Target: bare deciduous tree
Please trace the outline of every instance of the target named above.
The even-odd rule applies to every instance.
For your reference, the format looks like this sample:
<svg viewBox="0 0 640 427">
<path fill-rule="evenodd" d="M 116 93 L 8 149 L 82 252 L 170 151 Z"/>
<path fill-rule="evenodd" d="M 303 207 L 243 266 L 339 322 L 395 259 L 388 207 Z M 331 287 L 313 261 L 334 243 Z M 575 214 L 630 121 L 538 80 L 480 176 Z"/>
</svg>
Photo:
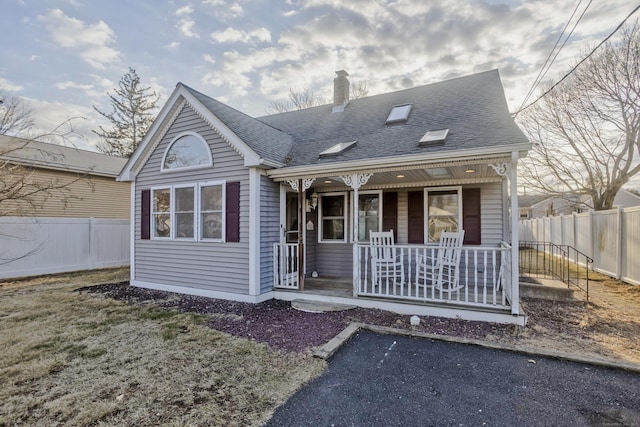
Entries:
<svg viewBox="0 0 640 427">
<path fill-rule="evenodd" d="M 523 182 L 527 189 L 560 197 L 569 194 L 590 196 L 595 210 L 610 209 L 618 190 L 640 171 L 640 31 L 637 25 L 624 28 L 619 40 L 605 44 L 578 67 L 567 79 L 557 86 L 536 104 L 518 117 L 533 144 L 532 150 L 522 164 L 524 169 Z"/>
<path fill-rule="evenodd" d="M 119 81 L 118 88 L 114 89 L 115 95 L 108 94 L 112 108 L 112 112 L 106 113 L 94 106 L 93 107 L 97 112 L 110 121 L 111 129 L 105 129 L 101 124 L 98 130 L 92 131 L 103 140 L 96 146 L 102 153 L 124 157 L 130 157 L 147 133 L 155 118 L 154 110 L 159 99 L 159 95 L 149 87 L 142 87 L 140 79 L 135 70 L 129 66 L 129 70 Z"/>
<path fill-rule="evenodd" d="M 326 99 L 306 89 L 296 90 L 290 88 L 289 91 L 288 99 L 271 102 L 266 111 L 271 114 L 304 109 L 327 104 L 328 102 Z M 368 96 L 369 90 L 366 82 L 362 82 L 360 83 L 352 84 L 350 87 L 351 100 Z"/>
<path fill-rule="evenodd" d="M 2 87 L 0 87 L 0 135 L 22 135 L 32 130 L 35 126 L 32 111 L 23 98 L 10 94 Z"/>
</svg>

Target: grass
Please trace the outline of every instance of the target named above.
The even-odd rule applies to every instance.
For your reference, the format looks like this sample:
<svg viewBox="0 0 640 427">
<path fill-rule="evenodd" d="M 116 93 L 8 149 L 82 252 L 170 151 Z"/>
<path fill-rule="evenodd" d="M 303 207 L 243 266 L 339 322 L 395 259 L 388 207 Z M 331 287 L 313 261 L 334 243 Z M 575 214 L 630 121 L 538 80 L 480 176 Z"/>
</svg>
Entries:
<svg viewBox="0 0 640 427">
<path fill-rule="evenodd" d="M 89 284 L 82 277 L 99 284 L 103 279 L 126 280 L 126 271 L 112 270 L 102 274 L 53 276 L 30 282 L 2 283 L 0 292 L 0 425 L 128 425 L 145 426 L 168 425 L 260 425 L 297 389 L 323 371 L 325 363 L 305 355 L 275 351 L 264 345 L 230 336 L 207 328 L 201 316 L 137 305 L 132 305 L 75 292 L 76 288 Z"/>
</svg>

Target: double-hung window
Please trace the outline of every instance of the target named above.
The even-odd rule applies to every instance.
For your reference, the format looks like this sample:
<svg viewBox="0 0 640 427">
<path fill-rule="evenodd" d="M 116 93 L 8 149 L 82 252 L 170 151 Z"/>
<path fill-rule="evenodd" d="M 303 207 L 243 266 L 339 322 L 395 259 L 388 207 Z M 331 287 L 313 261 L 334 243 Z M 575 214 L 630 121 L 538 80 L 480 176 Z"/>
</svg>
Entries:
<svg viewBox="0 0 640 427">
<path fill-rule="evenodd" d="M 382 218 L 381 211 L 381 192 L 360 193 L 358 197 L 358 212 L 359 216 L 358 227 L 358 240 L 361 242 L 369 240 L 369 231 L 377 232 L 380 231 Z"/>
<path fill-rule="evenodd" d="M 152 215 L 151 215 L 153 238 L 171 238 L 171 188 L 153 189 L 152 198 Z"/>
<path fill-rule="evenodd" d="M 152 238 L 157 239 L 179 239 L 225 241 L 225 182 L 205 182 L 186 185 L 178 185 L 165 188 L 152 189 L 152 203 L 151 222 Z"/>
<path fill-rule="evenodd" d="M 347 222 L 347 197 L 346 193 L 329 193 L 320 197 L 320 234 L 322 242 L 347 242 L 346 236 Z"/>
<path fill-rule="evenodd" d="M 200 232 L 199 239 L 209 239 L 224 240 L 224 224 L 225 198 L 224 185 L 211 183 L 205 183 L 200 185 L 200 209 L 199 214 Z"/>
<path fill-rule="evenodd" d="M 456 232 L 460 230 L 462 222 L 462 196 L 461 187 L 441 187 L 443 188 L 431 189 L 429 188 L 425 189 L 426 216 L 425 227 L 425 235 L 428 236 L 427 242 L 439 242 L 442 231 Z"/>
<path fill-rule="evenodd" d="M 187 187 L 177 187 L 174 189 L 175 195 L 175 229 L 176 231 L 175 238 L 180 239 L 194 239 L 195 221 L 195 192 L 194 186 L 189 186 Z"/>
</svg>

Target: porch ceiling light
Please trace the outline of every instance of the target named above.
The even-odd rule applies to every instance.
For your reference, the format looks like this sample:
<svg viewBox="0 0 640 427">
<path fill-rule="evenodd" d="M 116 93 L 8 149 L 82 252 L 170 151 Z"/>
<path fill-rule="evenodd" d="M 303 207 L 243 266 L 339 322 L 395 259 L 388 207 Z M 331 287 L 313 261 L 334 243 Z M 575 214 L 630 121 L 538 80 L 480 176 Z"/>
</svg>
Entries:
<svg viewBox="0 0 640 427">
<path fill-rule="evenodd" d="M 405 175 L 401 174 L 399 174 L 395 177 L 400 178 L 405 178 Z"/>
<path fill-rule="evenodd" d="M 438 179 L 443 178 L 451 178 L 452 176 L 449 171 L 446 167 L 436 167 L 432 168 L 429 168 L 425 169 L 426 173 L 429 174 L 430 177 Z"/>
<path fill-rule="evenodd" d="M 472 168 L 469 168 L 465 170 L 465 173 L 475 173 L 476 171 L 476 170 Z"/>
</svg>

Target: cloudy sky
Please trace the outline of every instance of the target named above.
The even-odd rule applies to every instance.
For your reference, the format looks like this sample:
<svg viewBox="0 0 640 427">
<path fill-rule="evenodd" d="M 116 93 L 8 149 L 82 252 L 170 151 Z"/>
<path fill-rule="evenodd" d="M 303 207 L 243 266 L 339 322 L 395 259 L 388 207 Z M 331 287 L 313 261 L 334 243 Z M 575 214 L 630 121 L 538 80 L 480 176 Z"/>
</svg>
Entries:
<svg viewBox="0 0 640 427">
<path fill-rule="evenodd" d="M 104 123 L 92 108 L 93 104 L 105 112 L 111 108 L 107 97 L 130 66 L 136 70 L 145 85 L 152 86 L 165 99 L 180 81 L 251 115 L 264 115 L 272 101 L 286 98 L 289 88 L 308 90 L 329 99 L 336 70 L 348 70 L 352 84 L 365 83 L 372 95 L 498 68 L 512 112 L 518 108 L 574 10 L 578 9 L 568 28 L 572 29 L 580 14 L 585 13 L 547 74 L 547 81 L 555 81 L 624 19 L 637 6 L 636 1 L 524 0 L 282 0 L 107 0 L 2 0 L 2 34 L 0 45 L 0 86 L 7 92 L 26 98 L 36 113 L 39 125 L 46 131 L 70 117 L 83 116 L 87 119 L 76 123 L 77 129 L 87 139 L 74 141 L 77 147 L 91 149 L 97 140 L 90 130 Z"/>
</svg>

